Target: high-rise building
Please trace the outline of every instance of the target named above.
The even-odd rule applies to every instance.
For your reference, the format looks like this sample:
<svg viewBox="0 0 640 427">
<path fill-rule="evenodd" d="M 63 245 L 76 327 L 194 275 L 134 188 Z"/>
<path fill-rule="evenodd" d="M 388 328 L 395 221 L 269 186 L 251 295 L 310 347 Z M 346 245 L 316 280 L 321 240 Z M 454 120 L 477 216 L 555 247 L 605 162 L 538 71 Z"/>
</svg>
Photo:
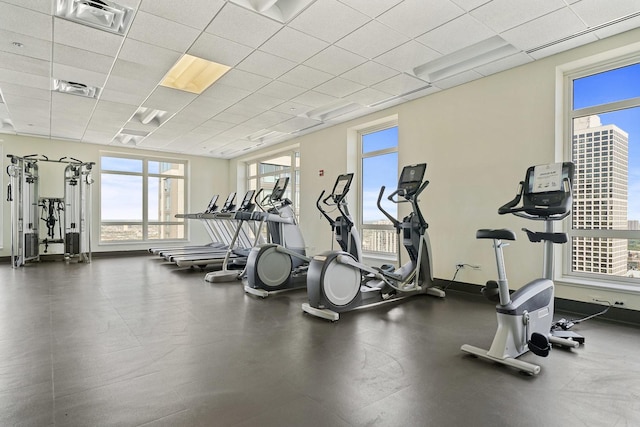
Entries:
<svg viewBox="0 0 640 427">
<path fill-rule="evenodd" d="M 579 229 L 593 229 L 626 230 L 628 226 L 627 217 L 628 191 L 628 133 L 613 125 L 602 125 L 599 116 L 589 116 L 574 120 L 573 147 L 573 160 L 576 166 L 576 174 L 573 187 L 574 191 L 573 226 Z M 628 268 L 627 239 L 576 237 L 573 241 L 573 271 L 617 275 L 626 275 Z"/>
</svg>

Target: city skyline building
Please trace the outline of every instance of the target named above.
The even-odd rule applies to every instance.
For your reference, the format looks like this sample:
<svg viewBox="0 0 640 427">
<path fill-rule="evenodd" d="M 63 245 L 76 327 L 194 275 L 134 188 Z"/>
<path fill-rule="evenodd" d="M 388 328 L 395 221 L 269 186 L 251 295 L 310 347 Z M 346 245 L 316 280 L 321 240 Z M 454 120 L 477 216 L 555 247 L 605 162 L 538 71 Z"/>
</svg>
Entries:
<svg viewBox="0 0 640 427">
<path fill-rule="evenodd" d="M 599 115 L 593 115 L 574 119 L 573 144 L 573 160 L 576 166 L 573 188 L 574 192 L 573 225 L 574 229 L 597 229 L 626 230 L 629 225 L 627 216 L 628 206 L 628 133 L 613 124 L 602 125 Z M 572 270 L 576 272 L 595 273 L 622 276 L 626 275 L 628 268 L 628 241 L 624 239 L 581 237 L 574 237 L 573 242 Z"/>
</svg>

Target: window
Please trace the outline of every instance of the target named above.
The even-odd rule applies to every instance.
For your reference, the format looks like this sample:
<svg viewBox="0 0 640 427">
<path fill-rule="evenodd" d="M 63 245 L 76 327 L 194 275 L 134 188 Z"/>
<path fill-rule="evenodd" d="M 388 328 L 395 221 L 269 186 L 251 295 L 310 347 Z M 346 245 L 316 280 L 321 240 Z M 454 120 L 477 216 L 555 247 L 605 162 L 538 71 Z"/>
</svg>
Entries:
<svg viewBox="0 0 640 427">
<path fill-rule="evenodd" d="M 567 76 L 570 90 L 569 128 L 570 132 L 570 156 L 576 167 L 574 182 L 574 202 L 569 244 L 566 249 L 565 275 L 602 280 L 612 287 L 640 285 L 640 132 L 640 63 L 625 63 L 596 68 Z"/>
<path fill-rule="evenodd" d="M 176 213 L 185 213 L 186 199 L 186 176 L 187 162 L 180 160 L 158 159 L 109 154 L 101 156 L 100 169 L 101 173 L 100 214 L 100 242 L 139 242 L 165 240 L 179 240 L 186 238 L 186 223 L 181 219 L 174 218 Z"/>
<path fill-rule="evenodd" d="M 398 126 L 387 124 L 387 127 L 362 130 L 359 134 L 360 146 L 360 169 L 361 181 L 359 210 L 361 240 L 363 252 L 394 256 L 397 252 L 397 234 L 392 224 L 377 207 L 377 201 L 381 187 L 386 187 L 381 206 L 392 216 L 397 218 L 397 205 L 387 200 L 387 196 L 396 189 L 398 177 Z"/>
<path fill-rule="evenodd" d="M 259 196 L 262 198 L 270 193 L 278 178 L 285 177 L 290 178 L 284 197 L 290 199 L 293 204 L 295 215 L 298 216 L 300 177 L 300 153 L 296 151 L 290 151 L 267 158 L 260 159 L 247 163 L 247 190 L 257 190 L 262 188 L 264 193 Z"/>
</svg>

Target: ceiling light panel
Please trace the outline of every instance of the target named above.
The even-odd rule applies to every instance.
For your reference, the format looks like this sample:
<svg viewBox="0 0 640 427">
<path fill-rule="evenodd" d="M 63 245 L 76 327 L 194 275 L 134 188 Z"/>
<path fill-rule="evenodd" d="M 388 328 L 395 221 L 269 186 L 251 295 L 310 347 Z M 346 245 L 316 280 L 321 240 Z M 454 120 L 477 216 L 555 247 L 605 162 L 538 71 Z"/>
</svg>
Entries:
<svg viewBox="0 0 640 427">
<path fill-rule="evenodd" d="M 286 23 L 294 17 L 301 11 L 315 0 L 228 0 L 231 2 L 278 21 L 282 23 Z"/>
<path fill-rule="evenodd" d="M 56 0 L 54 7 L 54 14 L 59 17 L 85 25 L 122 35 L 126 34 L 128 28 L 131 23 L 134 11 L 132 9 L 107 0 Z"/>
<path fill-rule="evenodd" d="M 191 55 L 185 54 L 169 71 L 160 84 L 163 86 L 189 92 L 196 94 L 200 94 L 204 91 L 229 70 L 229 66 L 205 60 Z"/>
<path fill-rule="evenodd" d="M 205 30 L 208 33 L 234 41 L 250 47 L 257 48 L 282 28 L 282 25 L 268 18 L 231 3 L 227 3 Z"/>
</svg>

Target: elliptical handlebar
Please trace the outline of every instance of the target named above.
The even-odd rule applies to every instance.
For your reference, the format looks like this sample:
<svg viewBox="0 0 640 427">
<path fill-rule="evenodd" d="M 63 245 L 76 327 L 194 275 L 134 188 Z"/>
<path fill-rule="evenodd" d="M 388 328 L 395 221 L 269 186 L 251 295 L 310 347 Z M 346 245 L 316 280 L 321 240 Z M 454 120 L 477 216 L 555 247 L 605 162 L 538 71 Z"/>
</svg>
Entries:
<svg viewBox="0 0 640 427">
<path fill-rule="evenodd" d="M 325 195 L 325 190 L 322 190 L 322 191 L 316 202 L 316 207 L 329 223 L 333 232 L 334 228 L 335 230 L 335 220 L 331 218 L 323 208 L 321 204 L 321 202 L 327 205 L 330 205 L 326 202 L 332 197 L 330 196 L 326 197 L 328 198 L 323 199 L 324 193 Z"/>
<path fill-rule="evenodd" d="M 384 209 L 381 205 L 381 201 L 386 187 L 383 185 L 380 190 L 377 201 L 377 206 L 380 211 L 390 220 L 398 232 L 400 231 L 401 222 L 399 221 L 386 211 Z M 397 194 L 399 190 L 396 190 L 388 196 L 388 200 L 389 200 L 395 203 L 400 203 L 403 201 L 394 201 L 393 196 Z"/>
</svg>

